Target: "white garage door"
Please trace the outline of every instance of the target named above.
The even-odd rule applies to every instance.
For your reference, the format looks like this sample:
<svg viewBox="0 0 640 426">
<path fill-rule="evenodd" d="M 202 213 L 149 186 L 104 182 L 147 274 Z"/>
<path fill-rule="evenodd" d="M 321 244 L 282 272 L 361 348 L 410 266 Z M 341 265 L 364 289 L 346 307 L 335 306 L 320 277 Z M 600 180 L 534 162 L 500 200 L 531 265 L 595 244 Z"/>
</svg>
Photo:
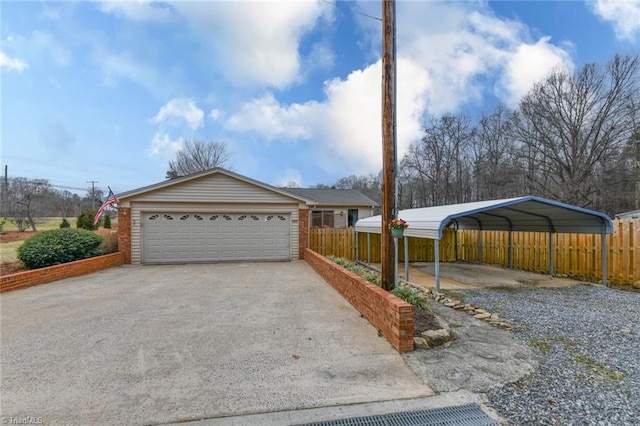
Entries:
<svg viewBox="0 0 640 426">
<path fill-rule="evenodd" d="M 144 213 L 143 218 L 143 263 L 170 263 L 225 261 L 291 260 L 290 244 L 291 238 L 290 214 L 258 214 L 252 213 L 240 214 L 218 213 Z"/>
</svg>

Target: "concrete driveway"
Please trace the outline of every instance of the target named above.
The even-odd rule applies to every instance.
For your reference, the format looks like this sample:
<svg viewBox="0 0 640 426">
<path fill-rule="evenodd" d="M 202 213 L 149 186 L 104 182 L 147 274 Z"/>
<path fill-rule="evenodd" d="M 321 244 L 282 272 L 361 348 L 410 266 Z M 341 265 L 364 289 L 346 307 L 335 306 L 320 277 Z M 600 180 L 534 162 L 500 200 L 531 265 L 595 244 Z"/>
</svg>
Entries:
<svg viewBox="0 0 640 426">
<path fill-rule="evenodd" d="M 3 294 L 1 298 L 1 413 L 5 421 L 8 416 L 41 418 L 45 424 L 148 424 L 426 396 L 434 394 L 386 341 L 345 301 L 303 261 L 282 263 L 149 266 L 126 266 Z"/>
</svg>

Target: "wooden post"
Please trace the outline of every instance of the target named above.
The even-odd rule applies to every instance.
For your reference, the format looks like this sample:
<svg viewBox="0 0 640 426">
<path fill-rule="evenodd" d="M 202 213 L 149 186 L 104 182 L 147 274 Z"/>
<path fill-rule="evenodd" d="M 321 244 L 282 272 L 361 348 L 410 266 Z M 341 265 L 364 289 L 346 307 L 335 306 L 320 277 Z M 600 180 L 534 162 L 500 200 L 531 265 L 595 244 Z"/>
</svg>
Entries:
<svg viewBox="0 0 640 426">
<path fill-rule="evenodd" d="M 382 118 L 383 176 L 382 201 L 381 246 L 381 270 L 382 288 L 389 290 L 394 289 L 396 264 L 395 255 L 395 242 L 387 225 L 395 217 L 396 211 L 395 201 L 396 183 L 396 166 L 397 162 L 395 148 L 395 123 L 394 119 L 396 87 L 395 68 L 395 0 L 383 0 L 383 14 L 382 79 Z"/>
</svg>

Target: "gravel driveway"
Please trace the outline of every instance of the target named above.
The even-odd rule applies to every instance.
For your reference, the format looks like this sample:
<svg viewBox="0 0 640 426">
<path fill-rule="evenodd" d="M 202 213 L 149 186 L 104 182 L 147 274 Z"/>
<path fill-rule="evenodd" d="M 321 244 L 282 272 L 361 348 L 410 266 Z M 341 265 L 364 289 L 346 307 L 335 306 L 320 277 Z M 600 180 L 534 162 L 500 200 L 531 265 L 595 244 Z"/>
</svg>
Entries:
<svg viewBox="0 0 640 426">
<path fill-rule="evenodd" d="M 573 288 L 510 290 L 458 290 L 466 296 L 466 303 L 474 303 L 488 310 L 500 312 L 501 316 L 513 320 L 517 327 L 512 334 L 533 347 L 539 366 L 533 373 L 515 383 L 492 389 L 488 392 L 489 404 L 513 424 L 612 425 L 640 425 L 640 293 L 629 293 L 610 290 L 601 286 L 579 285 Z"/>
</svg>

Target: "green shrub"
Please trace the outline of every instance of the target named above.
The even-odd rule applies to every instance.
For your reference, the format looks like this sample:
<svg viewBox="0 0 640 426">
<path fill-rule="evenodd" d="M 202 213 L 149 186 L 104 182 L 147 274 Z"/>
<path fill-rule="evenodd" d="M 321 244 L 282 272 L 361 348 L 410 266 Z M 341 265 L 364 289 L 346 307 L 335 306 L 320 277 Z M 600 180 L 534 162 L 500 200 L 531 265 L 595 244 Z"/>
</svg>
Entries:
<svg viewBox="0 0 640 426">
<path fill-rule="evenodd" d="M 111 220 L 109 216 L 110 215 L 105 214 L 103 218 L 103 227 L 106 229 L 111 229 Z"/>
<path fill-rule="evenodd" d="M 58 229 L 56 230 L 45 231 L 28 238 L 17 250 L 17 256 L 24 264 L 28 269 L 36 269 L 93 257 L 100 255 L 99 247 L 105 238 L 90 231 L 74 229 Z"/>
<path fill-rule="evenodd" d="M 62 222 L 60 224 L 59 228 L 70 228 L 70 225 L 66 218 L 63 218 Z"/>
<path fill-rule="evenodd" d="M 76 226 L 78 229 L 93 230 L 97 229 L 98 224 L 94 225 L 93 221 L 95 216 L 96 212 L 86 211 L 82 211 L 78 217 Z"/>
<path fill-rule="evenodd" d="M 419 290 L 406 285 L 400 285 L 395 289 L 393 290 L 393 294 L 408 303 L 420 308 L 426 308 L 428 303 L 427 298 L 423 292 Z"/>
</svg>

